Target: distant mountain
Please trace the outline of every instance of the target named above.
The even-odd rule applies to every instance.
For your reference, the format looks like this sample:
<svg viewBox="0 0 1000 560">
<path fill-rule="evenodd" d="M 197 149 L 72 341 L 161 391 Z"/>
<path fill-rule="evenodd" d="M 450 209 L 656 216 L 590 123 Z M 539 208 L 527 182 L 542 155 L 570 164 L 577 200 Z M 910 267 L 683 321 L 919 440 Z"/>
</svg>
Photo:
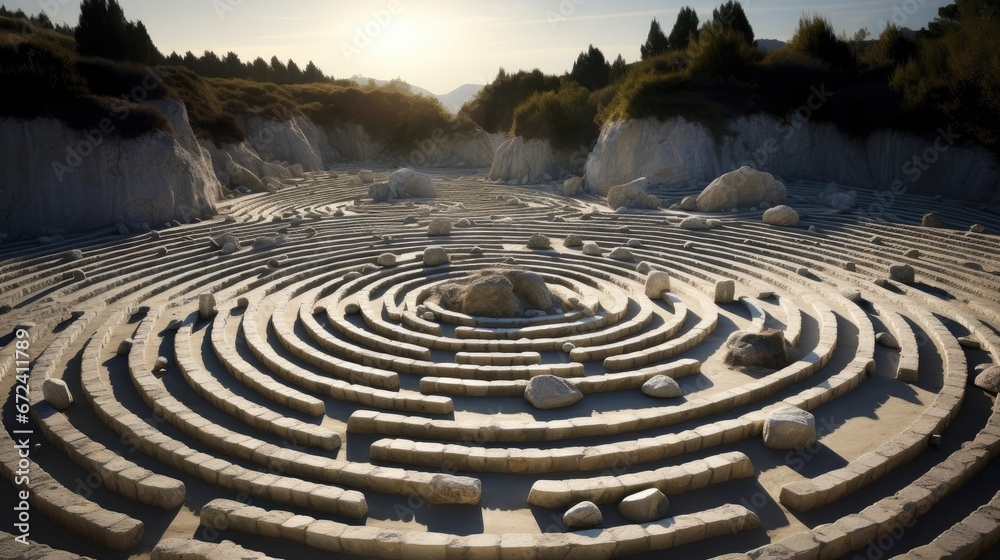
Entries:
<svg viewBox="0 0 1000 560">
<path fill-rule="evenodd" d="M 759 49 L 765 52 L 773 51 L 783 47 L 788 43 L 783 41 L 775 39 L 757 39 L 756 42 Z"/>
<path fill-rule="evenodd" d="M 477 84 L 465 84 L 444 95 L 436 96 L 447 109 L 453 113 L 457 113 L 464 103 L 473 98 L 485 86 Z"/>
<path fill-rule="evenodd" d="M 484 86 L 475 84 L 465 84 L 448 93 L 440 95 L 435 94 L 426 89 L 406 83 L 412 92 L 416 94 L 438 99 L 446 109 L 456 114 L 463 104 L 477 94 Z M 367 85 L 370 81 L 374 81 L 377 85 L 382 86 L 388 84 L 391 80 L 383 80 L 371 78 L 359 75 L 354 75 L 350 79 L 360 85 Z"/>
</svg>

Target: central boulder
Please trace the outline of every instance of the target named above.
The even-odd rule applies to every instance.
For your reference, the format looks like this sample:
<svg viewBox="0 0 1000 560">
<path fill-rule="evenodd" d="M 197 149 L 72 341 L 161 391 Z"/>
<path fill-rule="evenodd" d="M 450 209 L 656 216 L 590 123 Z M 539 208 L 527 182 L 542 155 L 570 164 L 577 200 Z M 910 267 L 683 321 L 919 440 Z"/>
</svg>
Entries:
<svg viewBox="0 0 1000 560">
<path fill-rule="evenodd" d="M 464 278 L 442 284 L 434 288 L 428 299 L 448 310 L 474 316 L 496 318 L 514 318 L 525 317 L 527 311 L 538 310 L 550 315 L 563 310 L 564 302 L 550 291 L 543 278 L 536 273 L 519 269 L 486 269 Z"/>
</svg>

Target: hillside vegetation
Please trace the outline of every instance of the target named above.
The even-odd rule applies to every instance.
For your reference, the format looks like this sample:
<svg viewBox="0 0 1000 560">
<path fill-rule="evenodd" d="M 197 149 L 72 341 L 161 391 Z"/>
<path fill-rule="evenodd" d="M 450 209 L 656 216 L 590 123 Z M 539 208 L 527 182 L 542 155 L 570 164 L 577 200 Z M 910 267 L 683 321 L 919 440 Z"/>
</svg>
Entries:
<svg viewBox="0 0 1000 560">
<path fill-rule="evenodd" d="M 850 37 L 837 33 L 822 15 L 804 15 L 787 46 L 766 53 L 756 46 L 752 26 L 738 1 L 729 1 L 714 10 L 711 18 L 700 24 L 694 9 L 683 8 L 669 36 L 654 17 L 642 48 L 642 60 L 626 65 L 607 63 L 601 50 L 591 46 L 580 54 L 571 71 L 561 76 L 544 75 L 539 71 L 509 73 L 504 70 L 459 112 L 485 129 L 549 140 L 565 149 L 591 146 L 601 125 L 616 120 L 652 117 L 662 119 L 678 116 L 703 123 L 720 136 L 733 116 L 762 112 L 774 115 L 790 130 L 809 120 L 832 122 L 846 132 L 862 136 L 883 126 L 925 134 L 950 127 L 967 141 L 972 139 L 997 152 L 1000 147 L 1000 0 L 962 0 L 939 9 L 939 17 L 914 37 L 891 24 L 872 40 L 865 29 Z"/>
<path fill-rule="evenodd" d="M 99 129 L 109 118 L 115 134 L 128 139 L 153 130 L 172 131 L 165 116 L 145 102 L 157 99 L 172 99 L 185 102 L 195 134 L 218 144 L 244 140 L 244 119 L 253 117 L 282 121 L 301 114 L 319 125 L 332 127 L 348 123 L 360 124 L 374 137 L 384 139 L 390 149 L 408 149 L 414 141 L 430 137 L 434 130 L 474 130 L 475 124 L 450 114 L 436 99 L 416 95 L 391 84 L 379 87 L 365 87 L 348 80 L 335 81 L 325 76 L 312 80 L 257 81 L 243 77 L 205 77 L 185 66 L 170 65 L 171 58 L 160 57 L 140 22 L 128 22 L 114 0 L 85 0 L 84 6 L 97 3 L 103 32 L 99 34 L 54 28 L 48 20 L 0 10 L 0 17 L 0 82 L 8 84 L 6 102 L 0 106 L 0 115 L 24 118 L 53 117 L 81 130 Z M 118 56 L 96 56 L 111 52 L 100 46 L 86 45 L 89 36 L 99 36 L 101 44 L 114 43 Z M 108 41 L 107 33 L 121 33 L 118 41 Z M 164 64 L 145 64 L 155 58 Z M 103 21 L 110 15 L 117 23 Z"/>
</svg>

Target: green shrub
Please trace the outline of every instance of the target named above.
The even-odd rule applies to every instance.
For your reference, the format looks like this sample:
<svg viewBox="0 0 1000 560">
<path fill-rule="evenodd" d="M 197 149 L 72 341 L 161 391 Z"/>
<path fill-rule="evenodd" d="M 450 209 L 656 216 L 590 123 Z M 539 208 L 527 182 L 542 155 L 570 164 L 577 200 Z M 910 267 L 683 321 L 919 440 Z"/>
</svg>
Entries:
<svg viewBox="0 0 1000 560">
<path fill-rule="evenodd" d="M 833 70 L 842 74 L 850 74 L 856 72 L 856 62 L 848 44 L 838 39 L 829 21 L 818 15 L 803 15 L 800 19 L 796 31 L 785 48 L 792 52 L 796 52 L 813 58 L 826 64 Z"/>
<path fill-rule="evenodd" d="M 522 70 L 510 75 L 501 67 L 495 80 L 486 86 L 461 108 L 459 115 L 470 120 L 488 132 L 508 133 L 513 125 L 515 109 L 535 93 L 557 90 L 561 81 L 558 77 L 544 74 L 538 69 L 528 72 Z"/>
<path fill-rule="evenodd" d="M 582 146 L 587 147 L 597 137 L 599 130 L 595 121 L 597 108 L 591 101 L 591 93 L 584 87 L 573 81 L 568 80 L 563 82 L 558 91 L 539 92 L 531 96 L 515 110 L 512 134 L 520 137 L 549 139 L 554 147 L 564 150 L 571 150 Z"/>
<path fill-rule="evenodd" d="M 707 84 L 716 84 L 725 83 L 740 86 L 756 72 L 761 53 L 746 41 L 744 32 L 734 27 L 712 23 L 703 26 L 696 41 L 692 41 L 687 50 L 687 74 L 696 81 Z"/>
</svg>

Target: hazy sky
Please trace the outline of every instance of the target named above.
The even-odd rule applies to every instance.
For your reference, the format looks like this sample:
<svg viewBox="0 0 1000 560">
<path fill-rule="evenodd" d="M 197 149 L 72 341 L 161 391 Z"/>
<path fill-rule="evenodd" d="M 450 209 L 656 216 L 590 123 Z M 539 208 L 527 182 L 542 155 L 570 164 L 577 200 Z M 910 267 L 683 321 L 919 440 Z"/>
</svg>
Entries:
<svg viewBox="0 0 1000 560">
<path fill-rule="evenodd" d="M 592 44 L 601 49 L 609 60 L 621 53 L 629 63 L 639 58 L 639 45 L 645 40 L 651 18 L 655 16 L 669 34 L 680 6 L 692 5 L 703 22 L 720 2 L 657 2 L 646 0 L 544 0 L 519 2 L 506 0 L 282 0 L 119 0 L 128 18 L 143 20 L 155 44 L 163 53 L 212 50 L 221 56 L 233 50 L 245 61 L 275 55 L 284 60 L 292 58 L 302 66 L 311 59 L 326 73 L 341 79 L 356 74 L 384 79 L 399 78 L 441 94 L 465 83 L 488 83 L 501 65 L 509 71 L 537 68 L 557 75 L 569 69 L 578 54 Z M 915 29 L 925 26 L 949 0 L 860 0 L 841 2 L 818 0 L 749 0 L 742 2 L 757 38 L 788 39 L 804 11 L 827 16 L 838 31 L 865 27 L 876 34 L 888 20 Z M 9 8 L 34 13 L 45 10 L 54 22 L 77 23 L 80 0 L 0 0 Z"/>
</svg>

